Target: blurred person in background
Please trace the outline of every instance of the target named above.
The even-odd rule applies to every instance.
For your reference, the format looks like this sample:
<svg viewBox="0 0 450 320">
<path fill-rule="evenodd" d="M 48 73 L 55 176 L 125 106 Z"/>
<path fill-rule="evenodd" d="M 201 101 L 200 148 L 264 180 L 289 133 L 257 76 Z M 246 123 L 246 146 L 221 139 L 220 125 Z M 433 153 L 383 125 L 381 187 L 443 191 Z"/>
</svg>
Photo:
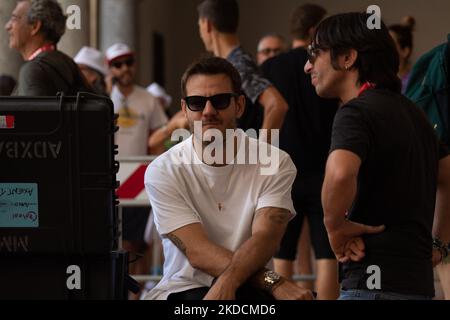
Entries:
<svg viewBox="0 0 450 320">
<path fill-rule="evenodd" d="M 19 0 L 5 28 L 9 35 L 9 47 L 18 51 L 26 62 L 20 69 L 18 85 L 13 95 L 26 96 L 53 96 L 61 92 L 67 95 L 76 95 L 78 91 L 91 92 L 92 90 L 75 63 L 72 59 L 57 49 L 57 45 L 66 30 L 66 18 L 59 3 L 54 0 Z"/>
<path fill-rule="evenodd" d="M 251 129 L 259 130 L 260 129 L 280 129 L 283 123 L 288 107 L 286 102 L 276 88 L 266 79 L 262 75 L 260 70 L 251 56 L 242 47 L 238 36 L 239 14 L 239 8 L 237 0 L 204 0 L 198 7 L 199 21 L 198 19 L 199 33 L 201 38 L 207 51 L 213 53 L 215 57 L 219 57 L 229 60 L 238 71 L 242 79 L 242 89 L 246 97 L 247 101 L 246 107 L 243 115 L 238 121 L 238 127 L 244 130 Z M 270 141 L 270 131 L 268 131 L 269 136 L 267 141 Z"/>
<path fill-rule="evenodd" d="M 85 46 L 78 52 L 74 59 L 74 60 L 78 65 L 81 71 L 88 82 L 92 87 L 97 94 L 108 96 L 106 89 L 105 75 L 107 75 L 108 71 L 105 63 L 106 59 L 104 55 L 99 51 L 93 48 Z"/>
<path fill-rule="evenodd" d="M 266 60 L 280 54 L 285 51 L 287 47 L 285 39 L 280 35 L 276 33 L 270 33 L 265 35 L 259 40 L 257 48 L 257 61 L 258 65 L 262 65 Z"/>
<path fill-rule="evenodd" d="M 414 47 L 413 38 L 413 34 L 416 23 L 415 19 L 410 16 L 406 16 L 403 20 L 401 24 L 396 24 L 389 26 L 389 32 L 393 38 L 396 45 L 397 51 L 399 55 L 400 61 L 399 70 L 398 75 L 402 82 L 402 92 L 404 95 L 409 80 L 410 74 L 412 67 L 411 57 L 413 52 Z"/>
</svg>

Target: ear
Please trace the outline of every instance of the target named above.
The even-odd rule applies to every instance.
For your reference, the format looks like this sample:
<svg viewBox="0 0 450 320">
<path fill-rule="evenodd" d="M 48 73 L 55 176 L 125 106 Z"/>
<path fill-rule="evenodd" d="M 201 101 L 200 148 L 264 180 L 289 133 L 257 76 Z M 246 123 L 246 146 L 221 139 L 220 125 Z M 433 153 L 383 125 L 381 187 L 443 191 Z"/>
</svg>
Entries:
<svg viewBox="0 0 450 320">
<path fill-rule="evenodd" d="M 412 52 L 411 48 L 405 47 L 407 48 L 401 49 L 400 50 L 400 54 L 402 59 L 406 59 L 410 57 Z"/>
<path fill-rule="evenodd" d="M 246 100 L 244 95 L 240 95 L 237 99 L 236 97 L 236 118 L 239 119 L 241 118 L 245 110 L 246 104 Z"/>
<path fill-rule="evenodd" d="M 209 20 L 210 19 L 205 18 L 206 26 L 206 31 L 209 33 L 211 33 L 214 27 L 213 23 Z"/>
<path fill-rule="evenodd" d="M 343 62 L 343 67 L 345 70 L 349 70 L 352 68 L 356 61 L 358 57 L 358 52 L 354 49 L 350 49 L 342 56 L 344 57 Z"/>
<path fill-rule="evenodd" d="M 185 102 L 182 98 L 180 101 L 181 107 L 182 110 L 186 118 L 187 118 L 187 107 Z"/>
<path fill-rule="evenodd" d="M 35 22 L 31 25 L 31 35 L 34 36 L 39 33 L 39 30 L 40 32 L 42 26 L 42 22 L 39 20 Z"/>
</svg>

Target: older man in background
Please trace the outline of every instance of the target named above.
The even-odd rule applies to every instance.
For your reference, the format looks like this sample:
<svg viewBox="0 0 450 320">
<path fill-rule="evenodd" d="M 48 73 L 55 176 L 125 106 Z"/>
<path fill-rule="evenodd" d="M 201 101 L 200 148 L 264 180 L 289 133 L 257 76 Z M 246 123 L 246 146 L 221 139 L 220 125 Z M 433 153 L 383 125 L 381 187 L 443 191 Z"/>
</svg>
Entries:
<svg viewBox="0 0 450 320">
<path fill-rule="evenodd" d="M 92 91 L 72 59 L 63 53 L 57 50 L 57 44 L 65 32 L 66 24 L 66 18 L 60 5 L 54 0 L 19 0 L 5 28 L 9 35 L 9 47 L 18 51 L 26 62 L 21 68 L 18 81 L 18 86 L 14 94 L 21 96 L 53 96 L 60 92 L 70 95 L 74 95 L 79 91 Z"/>
</svg>

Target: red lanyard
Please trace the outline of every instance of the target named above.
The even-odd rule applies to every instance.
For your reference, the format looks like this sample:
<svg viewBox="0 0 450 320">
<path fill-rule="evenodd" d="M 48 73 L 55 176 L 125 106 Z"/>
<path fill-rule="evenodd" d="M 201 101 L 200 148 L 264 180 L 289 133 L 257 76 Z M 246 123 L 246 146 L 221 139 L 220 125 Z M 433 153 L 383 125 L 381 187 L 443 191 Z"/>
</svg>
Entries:
<svg viewBox="0 0 450 320">
<path fill-rule="evenodd" d="M 362 87 L 361 86 L 360 90 L 358 94 L 358 97 L 362 95 L 362 93 L 366 91 L 366 90 L 373 89 L 377 86 L 376 85 L 372 83 L 368 82 L 364 83 Z"/>
<path fill-rule="evenodd" d="M 28 59 L 28 61 L 30 61 L 37 57 L 40 53 L 48 51 L 52 51 L 56 50 L 56 46 L 52 44 L 46 44 L 35 51 Z"/>
</svg>

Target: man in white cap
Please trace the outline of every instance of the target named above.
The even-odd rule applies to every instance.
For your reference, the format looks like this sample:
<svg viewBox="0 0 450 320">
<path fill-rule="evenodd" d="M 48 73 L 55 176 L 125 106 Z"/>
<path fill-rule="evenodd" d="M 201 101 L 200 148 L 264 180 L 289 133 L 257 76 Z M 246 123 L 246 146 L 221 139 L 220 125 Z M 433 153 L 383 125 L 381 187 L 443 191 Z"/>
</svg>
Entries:
<svg viewBox="0 0 450 320">
<path fill-rule="evenodd" d="M 158 100 L 143 88 L 135 84 L 136 67 L 135 54 L 126 44 L 116 44 L 107 49 L 106 56 L 112 78 L 113 85 L 111 92 L 111 98 L 114 104 L 115 112 L 119 114 L 119 120 L 118 122 L 120 129 L 116 136 L 116 142 L 119 146 L 119 156 L 123 157 L 136 156 L 146 156 L 149 152 L 149 147 L 155 147 L 148 145 L 148 138 L 152 133 L 166 125 L 168 120 L 161 107 Z"/>
<path fill-rule="evenodd" d="M 107 75 L 108 71 L 105 63 L 106 59 L 103 53 L 91 47 L 84 46 L 78 53 L 75 57 L 74 60 L 78 65 L 81 71 L 89 83 L 94 89 L 98 94 L 107 95 L 106 90 L 105 76 Z"/>
</svg>

